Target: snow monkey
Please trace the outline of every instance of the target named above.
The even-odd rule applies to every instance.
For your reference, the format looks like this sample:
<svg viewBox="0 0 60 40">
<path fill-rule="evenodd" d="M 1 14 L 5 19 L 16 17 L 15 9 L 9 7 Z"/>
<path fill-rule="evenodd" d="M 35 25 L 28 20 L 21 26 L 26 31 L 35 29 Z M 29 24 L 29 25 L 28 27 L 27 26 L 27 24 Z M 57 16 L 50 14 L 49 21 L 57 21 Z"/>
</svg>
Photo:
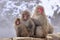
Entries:
<svg viewBox="0 0 60 40">
<path fill-rule="evenodd" d="M 43 6 L 37 5 L 35 9 L 34 13 L 32 17 L 33 22 L 34 20 L 35 26 L 35 34 L 36 36 L 34 37 L 38 37 L 45 38 L 46 37 L 48 33 L 49 27 L 47 27 L 51 24 L 48 24 L 47 18 L 45 14 Z"/>
<path fill-rule="evenodd" d="M 17 37 L 28 37 L 29 35 L 28 31 L 27 30 L 25 25 L 24 25 L 20 22 L 20 18 L 17 18 L 15 21 L 15 28 Z"/>
<path fill-rule="evenodd" d="M 30 37 L 33 37 L 34 35 L 35 24 L 34 23 L 31 18 L 30 12 L 28 10 L 24 10 L 22 13 L 21 18 L 21 23 L 25 25 L 27 29 L 27 30 L 29 33 Z"/>
</svg>

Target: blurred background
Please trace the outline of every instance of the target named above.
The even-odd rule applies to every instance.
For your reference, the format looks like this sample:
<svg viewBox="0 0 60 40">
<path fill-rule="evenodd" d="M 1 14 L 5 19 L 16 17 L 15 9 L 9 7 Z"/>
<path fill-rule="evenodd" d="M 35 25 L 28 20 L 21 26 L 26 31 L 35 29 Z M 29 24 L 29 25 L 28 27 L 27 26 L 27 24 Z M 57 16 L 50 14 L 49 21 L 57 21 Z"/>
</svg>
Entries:
<svg viewBox="0 0 60 40">
<path fill-rule="evenodd" d="M 33 12 L 35 6 L 38 4 L 43 6 L 46 14 L 47 16 L 48 21 L 53 25 L 54 29 L 54 33 L 56 33 L 60 32 L 60 0 L 0 0 L 0 38 L 9 37 L 16 37 L 16 33 L 14 28 L 14 24 L 13 24 L 15 19 L 17 19 L 15 18 L 22 16 L 20 14 L 22 13 L 20 12 L 26 9 L 31 10 L 29 11 Z M 33 14 L 32 12 L 31 16 Z"/>
</svg>

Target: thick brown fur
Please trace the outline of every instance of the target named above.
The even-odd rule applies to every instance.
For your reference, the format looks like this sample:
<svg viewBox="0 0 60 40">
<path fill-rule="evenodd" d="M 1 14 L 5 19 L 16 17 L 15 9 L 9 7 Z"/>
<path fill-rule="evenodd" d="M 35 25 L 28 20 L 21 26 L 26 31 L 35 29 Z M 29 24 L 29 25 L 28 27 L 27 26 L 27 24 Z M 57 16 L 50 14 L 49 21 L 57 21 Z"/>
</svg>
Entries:
<svg viewBox="0 0 60 40">
<path fill-rule="evenodd" d="M 38 5 L 35 10 L 33 15 L 32 18 L 35 24 L 36 30 L 36 34 L 35 32 L 36 37 L 46 37 L 47 36 L 49 27 L 47 27 L 51 25 L 47 23 L 49 22 L 48 21 L 44 11 L 44 9 L 42 6 Z M 43 10 L 42 14 L 37 10 L 40 8 L 42 8 Z M 37 31 L 38 29 L 39 31 Z M 37 26 L 36 27 L 36 25 L 37 25 Z M 40 31 L 40 30 L 41 30 L 42 31 Z"/>
<path fill-rule="evenodd" d="M 52 25 L 48 23 L 48 34 L 52 34 L 54 30 L 53 26 Z"/>
<path fill-rule="evenodd" d="M 34 35 L 34 32 L 35 26 L 34 22 L 31 20 L 30 13 L 30 12 L 26 10 L 22 12 L 21 23 L 25 25 L 31 37 L 35 36 Z M 24 15 L 27 16 L 27 20 L 24 20 Z"/>
<path fill-rule="evenodd" d="M 15 21 L 15 28 L 17 37 L 28 37 L 29 35 L 29 34 L 25 25 L 20 22 L 20 18 L 17 18 Z M 21 23 L 17 25 L 17 21 Z"/>
</svg>

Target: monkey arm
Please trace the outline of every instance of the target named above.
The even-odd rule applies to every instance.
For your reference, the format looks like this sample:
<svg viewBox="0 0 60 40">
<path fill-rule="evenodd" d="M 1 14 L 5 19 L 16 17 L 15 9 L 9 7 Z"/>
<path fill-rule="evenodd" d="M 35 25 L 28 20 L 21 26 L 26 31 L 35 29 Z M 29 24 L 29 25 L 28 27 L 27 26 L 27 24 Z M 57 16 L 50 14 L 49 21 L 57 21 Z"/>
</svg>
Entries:
<svg viewBox="0 0 60 40">
<path fill-rule="evenodd" d="M 46 21 L 42 26 L 44 34 L 45 37 L 48 33 L 48 23 Z"/>
<path fill-rule="evenodd" d="M 40 22 L 38 22 L 40 21 L 33 18 L 31 18 L 35 25 L 36 26 L 41 26 Z"/>
<path fill-rule="evenodd" d="M 32 26 L 31 30 L 32 34 L 30 35 L 34 36 L 35 26 L 34 22 L 31 20 L 30 21 L 30 22 Z"/>
</svg>

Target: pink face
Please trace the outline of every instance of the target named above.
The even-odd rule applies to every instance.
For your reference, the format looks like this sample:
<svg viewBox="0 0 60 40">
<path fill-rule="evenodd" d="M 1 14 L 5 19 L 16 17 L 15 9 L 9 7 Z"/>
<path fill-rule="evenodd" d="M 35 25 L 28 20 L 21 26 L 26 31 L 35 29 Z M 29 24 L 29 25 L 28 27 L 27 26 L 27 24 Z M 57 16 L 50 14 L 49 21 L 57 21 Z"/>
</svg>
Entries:
<svg viewBox="0 0 60 40">
<path fill-rule="evenodd" d="M 40 13 L 41 15 L 43 12 L 43 8 L 38 8 L 38 10 Z"/>
<path fill-rule="evenodd" d="M 20 20 L 16 20 L 15 24 L 18 25 L 20 24 Z"/>
</svg>

